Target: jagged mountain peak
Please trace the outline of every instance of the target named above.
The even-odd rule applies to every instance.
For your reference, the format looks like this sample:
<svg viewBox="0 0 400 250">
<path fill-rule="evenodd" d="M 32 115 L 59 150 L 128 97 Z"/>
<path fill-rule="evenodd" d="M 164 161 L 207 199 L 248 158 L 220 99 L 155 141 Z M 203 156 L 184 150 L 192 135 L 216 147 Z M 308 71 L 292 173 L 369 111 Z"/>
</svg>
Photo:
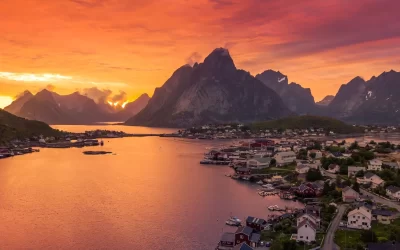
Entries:
<svg viewBox="0 0 400 250">
<path fill-rule="evenodd" d="M 236 71 L 236 67 L 232 59 L 228 50 L 224 48 L 216 48 L 205 58 L 202 67 L 207 68 L 205 69 L 213 72 L 218 71 L 223 71 L 226 73 L 232 73 L 235 69 Z"/>
</svg>

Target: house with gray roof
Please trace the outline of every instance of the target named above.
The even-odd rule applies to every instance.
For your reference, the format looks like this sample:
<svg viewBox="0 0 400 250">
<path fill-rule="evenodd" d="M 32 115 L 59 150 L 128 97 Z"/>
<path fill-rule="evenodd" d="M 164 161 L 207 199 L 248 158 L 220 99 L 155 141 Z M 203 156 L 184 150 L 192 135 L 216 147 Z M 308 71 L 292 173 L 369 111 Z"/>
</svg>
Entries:
<svg viewBox="0 0 400 250">
<path fill-rule="evenodd" d="M 393 199 L 400 200 L 400 187 L 395 186 L 391 185 L 386 188 L 386 195 Z"/>
</svg>

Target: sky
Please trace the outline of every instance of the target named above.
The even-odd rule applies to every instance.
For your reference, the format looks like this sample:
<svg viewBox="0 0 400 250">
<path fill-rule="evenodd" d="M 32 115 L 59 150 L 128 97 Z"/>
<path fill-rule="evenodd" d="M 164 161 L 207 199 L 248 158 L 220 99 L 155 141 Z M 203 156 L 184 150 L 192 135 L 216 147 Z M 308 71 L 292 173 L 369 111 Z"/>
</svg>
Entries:
<svg viewBox="0 0 400 250">
<path fill-rule="evenodd" d="M 269 69 L 279 71 L 288 76 L 289 80 L 311 89 L 316 101 L 329 94 L 335 94 L 341 85 L 358 75 L 366 79 L 392 69 L 400 71 L 400 20 L 399 16 L 400 1 L 394 0 L 284 0 L 280 1 L 262 0 L 99 0 L 1 0 L 0 8 L 0 107 L 4 106 L 24 90 L 28 89 L 34 93 L 46 87 L 63 94 L 94 88 L 107 91 L 117 95 L 123 93 L 126 99 L 134 99 L 143 93 L 153 94 L 155 88 L 161 86 L 177 68 L 187 63 L 200 62 L 216 47 L 228 48 L 237 67 L 255 75 Z"/>
</svg>

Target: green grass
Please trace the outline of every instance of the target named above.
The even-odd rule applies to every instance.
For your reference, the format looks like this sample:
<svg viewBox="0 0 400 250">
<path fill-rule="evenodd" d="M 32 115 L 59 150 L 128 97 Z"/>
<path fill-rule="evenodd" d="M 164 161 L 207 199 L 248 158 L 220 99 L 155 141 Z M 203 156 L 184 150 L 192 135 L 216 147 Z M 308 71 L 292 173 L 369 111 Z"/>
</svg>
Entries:
<svg viewBox="0 0 400 250">
<path fill-rule="evenodd" d="M 380 239 L 381 241 L 385 239 L 386 239 L 387 241 L 390 235 L 393 231 L 400 231 L 400 219 L 397 219 L 392 222 L 392 223 L 387 225 L 379 223 L 373 223 L 372 225 L 372 229 L 375 233 L 379 241 Z"/>
<path fill-rule="evenodd" d="M 337 230 L 335 233 L 335 238 L 334 240 L 336 244 L 341 248 L 339 249 L 351 248 L 356 249 L 357 247 L 361 242 L 360 238 L 361 234 L 361 231 L 353 231 L 341 230 Z"/>
<path fill-rule="evenodd" d="M 295 169 L 295 168 L 294 164 L 290 164 L 290 165 L 282 167 L 273 167 L 262 169 L 252 170 L 252 174 L 271 174 L 276 173 L 281 174 L 292 173 Z"/>
</svg>

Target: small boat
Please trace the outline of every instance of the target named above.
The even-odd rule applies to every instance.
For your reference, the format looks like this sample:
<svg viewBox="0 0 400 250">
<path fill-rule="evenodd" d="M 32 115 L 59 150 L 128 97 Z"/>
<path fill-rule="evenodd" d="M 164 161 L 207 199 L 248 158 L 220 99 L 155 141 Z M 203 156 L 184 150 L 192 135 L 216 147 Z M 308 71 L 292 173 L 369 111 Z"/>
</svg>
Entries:
<svg viewBox="0 0 400 250">
<path fill-rule="evenodd" d="M 104 142 L 105 141 L 101 140 L 100 145 L 103 146 L 104 146 Z"/>
<path fill-rule="evenodd" d="M 212 164 L 213 164 L 213 161 L 212 160 L 204 159 L 205 160 L 201 160 L 200 163 L 201 164 L 207 165 Z"/>
<path fill-rule="evenodd" d="M 234 179 L 238 179 L 241 178 L 237 175 L 232 175 L 231 178 Z"/>
<path fill-rule="evenodd" d="M 229 174 L 225 174 L 226 177 L 231 177 L 233 176 Z"/>
<path fill-rule="evenodd" d="M 232 217 L 230 218 L 226 221 L 226 223 L 227 225 L 232 226 L 240 226 L 241 224 L 241 220 L 236 217 Z"/>
<path fill-rule="evenodd" d="M 262 185 L 264 184 L 263 181 L 261 181 L 261 180 L 257 182 L 257 184 Z"/>
<path fill-rule="evenodd" d="M 249 181 L 250 179 L 250 177 L 246 176 L 242 177 L 243 180 Z"/>
<path fill-rule="evenodd" d="M 276 211 L 280 208 L 276 205 L 271 205 L 273 206 L 269 206 L 268 209 L 271 211 Z"/>
</svg>

